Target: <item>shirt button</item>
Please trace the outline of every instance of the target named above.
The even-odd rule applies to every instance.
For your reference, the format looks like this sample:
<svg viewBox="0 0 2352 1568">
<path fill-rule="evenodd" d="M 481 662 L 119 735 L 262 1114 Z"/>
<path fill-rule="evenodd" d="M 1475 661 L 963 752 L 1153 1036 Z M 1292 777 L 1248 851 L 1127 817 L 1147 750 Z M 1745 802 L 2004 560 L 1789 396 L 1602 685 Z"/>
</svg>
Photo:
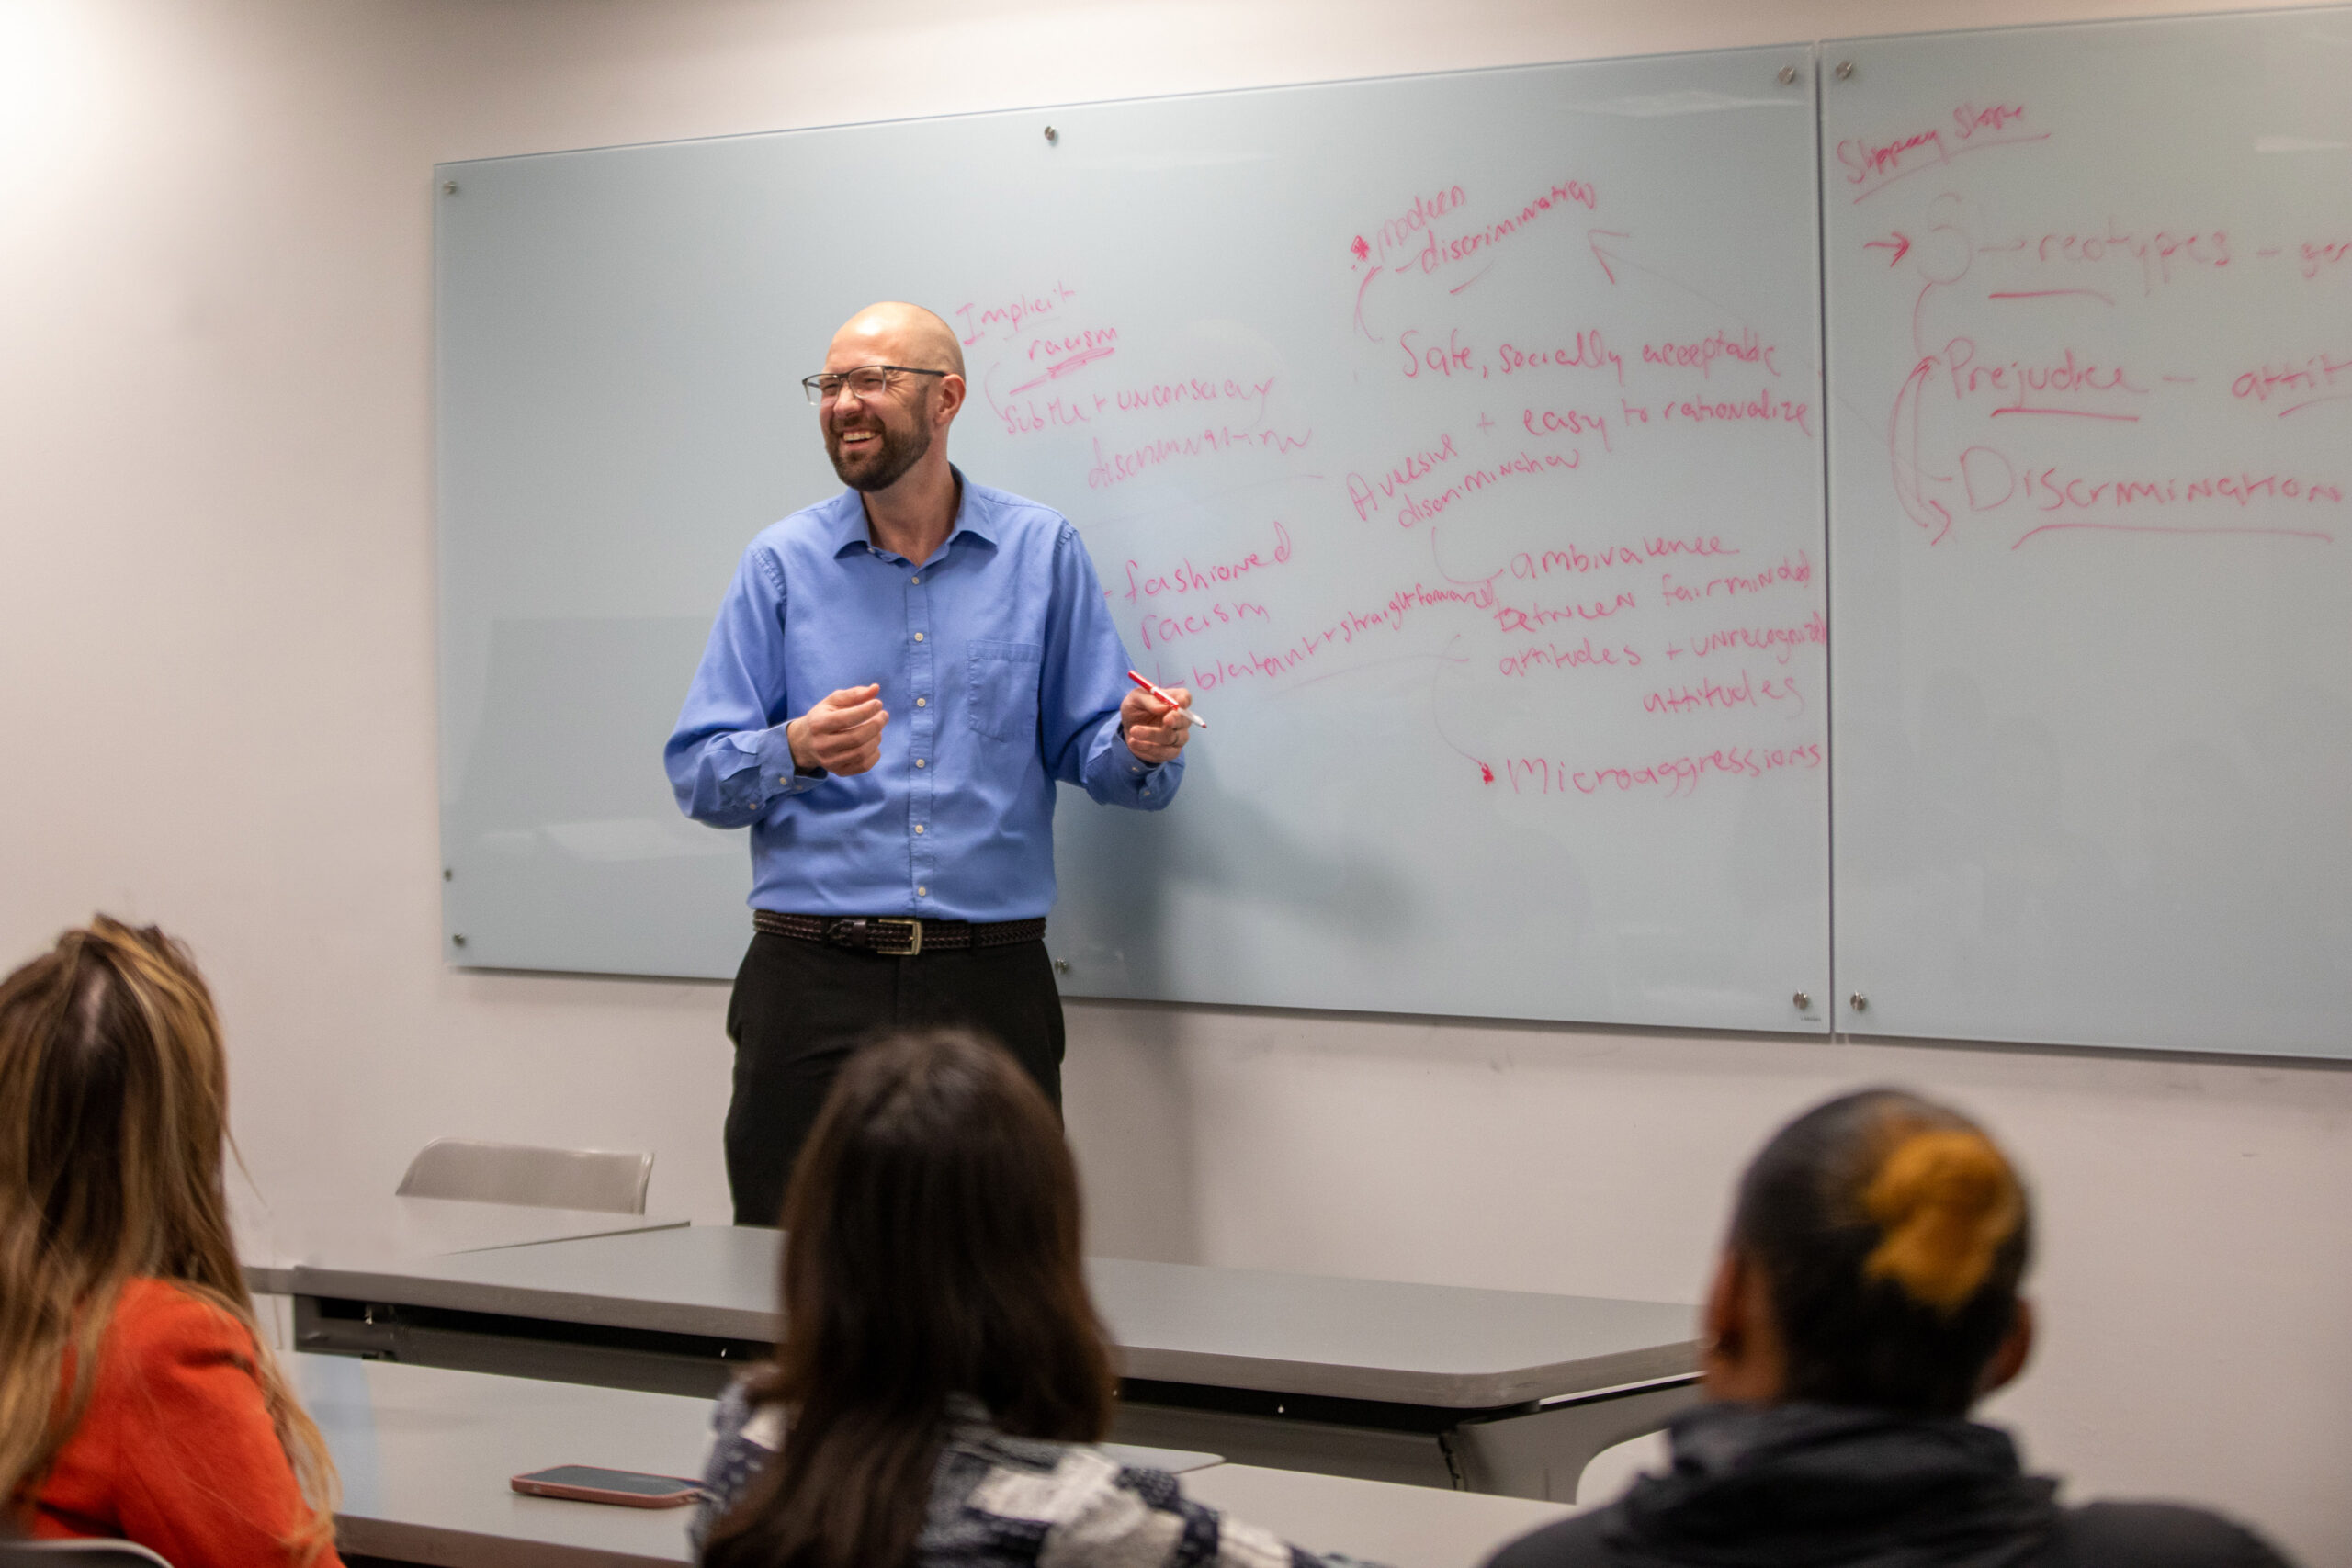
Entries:
<svg viewBox="0 0 2352 1568">
<path fill-rule="evenodd" d="M 1147 786 L 1141 790 L 1140 794 L 1147 796 L 1151 794 L 1150 788 Z"/>
<path fill-rule="evenodd" d="M 927 706 L 927 699 L 919 696 L 916 701 L 916 705 L 919 708 Z"/>
<path fill-rule="evenodd" d="M 915 766 L 921 769 L 927 766 L 926 760 L 919 758 L 915 760 Z"/>
<path fill-rule="evenodd" d="M 918 575 L 911 579 L 912 583 L 918 585 L 922 582 L 922 579 Z"/>
<path fill-rule="evenodd" d="M 919 897 L 927 896 L 927 886 L 919 885 L 917 890 Z"/>
<path fill-rule="evenodd" d="M 924 634 L 921 632 L 916 632 L 913 637 L 913 640 L 920 642 L 924 641 Z"/>
<path fill-rule="evenodd" d="M 1131 765 L 1131 773 L 1141 773 L 1142 768 L 1138 765 Z"/>
<path fill-rule="evenodd" d="M 914 832 L 918 835 L 922 835 L 925 831 L 925 827 L 921 824 L 917 824 L 914 829 Z"/>
</svg>

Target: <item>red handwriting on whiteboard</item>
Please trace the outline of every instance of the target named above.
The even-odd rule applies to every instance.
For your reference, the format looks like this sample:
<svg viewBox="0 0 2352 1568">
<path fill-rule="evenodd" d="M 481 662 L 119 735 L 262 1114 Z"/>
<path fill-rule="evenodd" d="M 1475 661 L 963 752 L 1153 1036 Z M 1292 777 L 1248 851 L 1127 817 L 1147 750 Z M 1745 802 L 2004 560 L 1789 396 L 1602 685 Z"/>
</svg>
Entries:
<svg viewBox="0 0 2352 1568">
<path fill-rule="evenodd" d="M 1428 478 L 1437 468 L 1458 457 L 1452 434 L 1442 434 L 1436 445 L 1416 451 L 1388 469 L 1378 481 L 1377 493 L 1360 473 L 1350 472 L 1345 484 L 1360 521 L 1370 519 L 1378 510 L 1379 498 L 1393 498 L 1404 487 Z"/>
<path fill-rule="evenodd" d="M 1504 759 L 1503 776 L 1515 793 L 1567 795 L 1664 788 L 1668 798 L 1693 793 L 1707 777 L 1758 779 L 1783 770 L 1813 771 L 1822 767 L 1826 753 L 1820 742 L 1808 742 L 1783 748 L 1728 747 L 1703 753 L 1634 763 L 1610 765 L 1538 756 Z"/>
<path fill-rule="evenodd" d="M 1421 522 L 1433 521 L 1452 505 L 1513 478 L 1536 475 L 1552 470 L 1573 470 L 1580 465 L 1580 451 L 1535 454 L 1524 452 L 1491 466 L 1468 471 L 1444 491 L 1427 497 L 1416 497 L 1406 492 L 1395 514 L 1398 526 L 1408 528 Z"/>
<path fill-rule="evenodd" d="M 2096 229 L 2046 231 L 2026 248 L 2025 253 L 2045 266 L 2099 265 L 2124 259 L 2137 264 L 2144 292 L 2174 279 L 2177 268 L 2220 269 L 2232 265 L 2233 255 L 2228 233 L 2222 230 L 2179 232 L 2165 228 L 2145 234 L 2120 228 L 2110 220 Z"/>
<path fill-rule="evenodd" d="M 1966 102 L 1952 110 L 1951 129 L 1929 125 L 1876 139 L 1840 140 L 1834 151 L 1848 186 L 1856 190 L 1856 203 L 1902 178 L 1944 163 L 1968 152 L 2048 140 L 2048 132 L 2034 133 L 2021 126 L 2028 111 L 2022 105 L 1997 105 L 1984 108 Z"/>
<path fill-rule="evenodd" d="M 1242 677 L 1275 679 L 1299 667 L 1332 646 L 1345 646 L 1375 631 L 1400 631 L 1411 612 L 1431 607 L 1456 606 L 1483 612 L 1492 609 L 1494 599 L 1491 582 L 1432 588 L 1419 582 L 1393 592 L 1385 603 L 1375 607 L 1350 609 L 1336 622 L 1303 636 L 1277 650 L 1250 650 L 1234 657 L 1220 657 L 1191 664 L 1193 690 L 1208 691 Z"/>
<path fill-rule="evenodd" d="M 1293 434 L 1272 429 L 1236 431 L 1227 424 L 1206 426 L 1186 434 L 1149 441 L 1125 450 L 1105 453 L 1099 436 L 1094 441 L 1095 462 L 1087 474 L 1090 488 L 1102 489 L 1125 482 L 1170 461 L 1231 452 L 1262 450 L 1283 456 L 1306 446 L 1312 439 L 1312 430 Z"/>
<path fill-rule="evenodd" d="M 1119 333 L 1115 327 L 1088 328 L 1070 334 L 1035 338 L 1027 345 L 1026 355 L 1032 367 L 1043 367 L 1043 374 L 1011 389 L 1013 395 L 1026 392 L 1115 353 Z"/>
<path fill-rule="evenodd" d="M 1270 619 L 1266 606 L 1252 601 L 1216 601 L 1196 611 L 1168 615 L 1146 614 L 1141 622 L 1142 641 L 1148 650 L 1182 637 L 1215 630 L 1251 616 L 1262 622 Z"/>
<path fill-rule="evenodd" d="M 1977 346 L 1972 338 L 1957 337 L 1946 344 L 1943 359 L 1956 400 L 1988 391 L 2002 400 L 1991 411 L 1995 414 L 2060 415 L 2135 423 L 2138 414 L 2114 410 L 2064 406 L 2052 400 L 2075 395 L 2116 391 L 2145 396 L 2150 387 L 2132 378 L 2124 367 L 2078 360 L 2074 347 L 2066 346 L 2058 359 L 2040 362 L 2014 359 L 2005 364 L 1982 365 L 1976 360 Z"/>
<path fill-rule="evenodd" d="M 1403 355 L 1402 370 L 1406 378 L 1417 378 L 1428 373 L 1451 379 L 1458 375 L 1466 377 L 1475 371 L 1483 376 L 1486 369 L 1476 363 L 1474 348 L 1462 343 L 1459 328 L 1450 330 L 1447 338 L 1442 342 L 1429 340 L 1418 327 L 1401 332 L 1398 344 Z"/>
<path fill-rule="evenodd" d="M 1288 563 L 1293 548 L 1284 524 L 1276 520 L 1272 525 L 1276 540 L 1270 553 L 1252 551 L 1238 559 L 1213 561 L 1205 570 L 1195 567 L 1189 557 L 1174 567 L 1157 573 L 1145 571 L 1136 560 L 1130 558 L 1124 565 L 1128 588 L 1123 597 L 1130 604 L 1168 594 L 1209 593 L 1257 572 Z"/>
<path fill-rule="evenodd" d="M 1426 195 L 1415 194 L 1410 206 L 1397 217 L 1384 223 L 1375 232 L 1376 245 L 1384 265 L 1396 265 L 1392 257 L 1411 248 L 1419 238 L 1428 233 L 1434 220 L 1462 207 L 1467 197 L 1463 187 L 1455 184 Z M 1369 259 L 1373 249 L 1360 233 L 1349 247 L 1360 263 Z"/>
<path fill-rule="evenodd" d="M 1525 677 L 1540 670 L 1568 671 L 1584 668 L 1637 668 L 1642 662 L 1640 653 L 1629 644 L 1596 645 L 1589 635 L 1574 644 L 1563 645 L 1555 641 L 1522 648 L 1518 653 L 1503 657 L 1498 663 L 1499 671 L 1506 676 Z"/>
<path fill-rule="evenodd" d="M 1507 376 L 1525 371 L 1546 368 L 1603 370 L 1612 373 L 1619 386 L 1624 383 L 1623 358 L 1607 346 L 1599 329 L 1577 332 L 1573 348 L 1564 344 L 1552 347 L 1521 347 L 1508 342 L 1501 344 L 1497 353 L 1502 373 Z"/>
<path fill-rule="evenodd" d="M 2352 396 L 2352 360 L 2337 360 L 2330 354 L 2319 354 L 2295 364 L 2266 365 L 2241 374 L 2233 381 L 2233 396 L 2266 404 L 2276 397 L 2283 406 L 2278 411 L 2282 418 L 2313 403 L 2340 400 Z"/>
<path fill-rule="evenodd" d="M 1493 615 L 1497 626 L 1504 632 L 1531 632 L 1544 626 L 1565 622 L 1602 619 L 1637 607 L 1634 594 L 1620 591 L 1612 598 L 1566 602 L 1555 606 L 1498 606 Z"/>
<path fill-rule="evenodd" d="M 2316 278 L 2320 274 L 2352 256 L 2352 241 L 2306 241 L 2300 245 L 2300 268 L 2304 278 Z"/>
<path fill-rule="evenodd" d="M 1377 231 L 1376 248 L 1382 265 L 1393 270 L 1418 270 L 1426 276 L 1497 246 L 1555 209 L 1576 205 L 1591 211 L 1597 208 L 1597 192 L 1590 183 L 1572 178 L 1560 180 L 1526 200 L 1518 211 L 1470 230 L 1447 236 L 1440 233 L 1437 220 L 1455 213 L 1467 204 L 1462 186 L 1448 186 L 1432 197 L 1416 196 L 1410 208 Z"/>
<path fill-rule="evenodd" d="M 2132 478 L 2102 478 L 2075 474 L 2057 465 L 2020 468 L 1996 448 L 1979 445 L 1961 453 L 1961 475 L 1970 508 L 1978 512 L 1993 511 L 2015 499 L 2041 512 L 2163 510 L 2183 506 L 2231 503 L 2244 510 L 2260 503 L 2342 506 L 2345 493 L 2337 483 L 2298 476 L 2250 471 L 2191 476 L 2146 474 Z"/>
<path fill-rule="evenodd" d="M 1768 386 L 1754 397 L 1744 400 L 1668 401 L 1661 406 L 1665 421 L 1703 424 L 1751 423 L 1790 424 L 1810 437 L 1812 414 L 1809 402 L 1777 398 Z"/>
<path fill-rule="evenodd" d="M 1532 581 L 1556 573 L 1583 574 L 1600 570 L 1645 564 L 1648 557 L 1638 547 L 1627 545 L 1614 545 L 1588 551 L 1572 544 L 1563 548 L 1514 554 L 1506 568 L 1516 580 Z"/>
<path fill-rule="evenodd" d="M 1768 702 L 1787 710 L 1791 717 L 1804 713 L 1805 705 L 1793 676 L 1757 678 L 1745 670 L 1736 678 L 1720 682 L 1709 676 L 1691 682 L 1661 687 L 1644 695 L 1643 711 L 1658 716 L 1701 714 L 1747 707 L 1762 708 Z"/>
<path fill-rule="evenodd" d="M 1828 637 L 1826 618 L 1820 610 L 1814 610 L 1802 624 L 1772 626 L 1740 626 L 1711 631 L 1691 638 L 1688 645 L 1669 645 L 1667 650 L 1669 660 L 1687 655 L 1703 659 L 1724 651 L 1770 651 L 1780 664 L 1788 664 L 1798 647 L 1826 646 Z"/>
<path fill-rule="evenodd" d="M 1783 586 L 1803 586 L 1811 583 L 1814 574 L 1807 551 L 1800 550 L 1757 573 L 1726 575 L 1697 582 L 1679 581 L 1671 572 L 1661 574 L 1660 596 L 1669 604 L 1693 604 L 1718 597 L 1729 598 Z"/>
<path fill-rule="evenodd" d="M 1057 395 L 1039 399 L 1033 397 L 1008 401 L 996 408 L 1007 434 L 1023 434 L 1090 424 L 1105 405 L 1101 397 L 1066 399 Z"/>
<path fill-rule="evenodd" d="M 1605 450 L 1614 450 L 1605 417 L 1573 409 L 1565 411 L 1525 409 L 1522 413 L 1522 425 L 1531 434 L 1544 435 L 1564 434 L 1573 435 L 1593 433 L 1600 435 Z"/>
<path fill-rule="evenodd" d="M 1019 333 L 1026 321 L 1051 313 L 1058 305 L 1076 297 L 1076 291 L 1058 281 L 1049 288 L 1024 294 L 1012 300 L 984 307 L 977 302 L 967 302 L 955 310 L 959 337 L 967 346 L 978 343 L 993 329 L 1007 337 Z"/>
<path fill-rule="evenodd" d="M 1722 357 L 1748 366 L 1760 365 L 1776 378 L 1780 375 L 1776 362 L 1777 345 L 1760 342 L 1753 329 L 1744 329 L 1736 339 L 1721 331 L 1688 343 L 1667 341 L 1642 345 L 1641 362 L 1672 367 L 1699 369 L 1703 379 L 1711 375 L 1714 362 Z"/>
<path fill-rule="evenodd" d="M 1261 379 L 1192 378 L 1119 388 L 1114 401 L 1120 411 L 1144 411 L 1168 408 L 1188 403 L 1231 401 L 1263 403 L 1276 379 L 1271 377 Z"/>
</svg>

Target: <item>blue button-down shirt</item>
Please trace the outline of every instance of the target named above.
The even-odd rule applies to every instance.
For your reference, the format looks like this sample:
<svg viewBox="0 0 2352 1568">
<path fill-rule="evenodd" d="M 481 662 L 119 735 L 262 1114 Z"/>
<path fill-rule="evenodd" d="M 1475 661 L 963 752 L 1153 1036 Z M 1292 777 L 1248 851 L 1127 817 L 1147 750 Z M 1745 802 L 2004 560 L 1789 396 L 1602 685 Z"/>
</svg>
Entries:
<svg viewBox="0 0 2352 1568">
<path fill-rule="evenodd" d="M 664 758 L 680 807 L 706 824 L 752 828 L 752 908 L 819 915 L 908 915 L 987 922 L 1044 916 L 1054 899 L 1051 824 L 1057 780 L 1081 785 L 1095 801 L 1152 811 L 1167 805 L 1181 782 L 1182 760 L 1146 766 L 1125 746 L 1117 720 L 1129 660 L 1080 538 L 1067 519 L 1036 502 L 964 480 L 949 540 L 921 564 L 873 545 L 858 491 L 849 491 L 767 527 L 749 546 L 734 575 Z M 856 777 L 797 775 L 783 726 L 836 690 L 879 682 L 887 721 L 877 767 Z"/>
</svg>

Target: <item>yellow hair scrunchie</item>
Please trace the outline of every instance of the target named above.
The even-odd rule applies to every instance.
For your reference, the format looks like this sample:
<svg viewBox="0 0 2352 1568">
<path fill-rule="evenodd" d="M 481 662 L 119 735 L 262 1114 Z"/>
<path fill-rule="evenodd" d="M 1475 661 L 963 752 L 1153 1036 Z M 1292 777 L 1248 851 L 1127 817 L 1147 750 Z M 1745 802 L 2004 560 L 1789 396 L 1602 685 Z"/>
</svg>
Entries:
<svg viewBox="0 0 2352 1568">
<path fill-rule="evenodd" d="M 2007 1161 L 1984 1134 L 1973 1130 L 1936 1128 L 1913 1131 L 1890 1148 L 1863 1194 L 1864 1208 L 1882 1231 L 1882 1239 L 1863 1265 L 1866 1277 L 1892 1279 L 1914 1300 L 1950 1315 L 1973 1297 L 1984 1281 L 2003 1244 L 2014 1235 L 2024 1213 L 2022 1192 Z"/>
</svg>

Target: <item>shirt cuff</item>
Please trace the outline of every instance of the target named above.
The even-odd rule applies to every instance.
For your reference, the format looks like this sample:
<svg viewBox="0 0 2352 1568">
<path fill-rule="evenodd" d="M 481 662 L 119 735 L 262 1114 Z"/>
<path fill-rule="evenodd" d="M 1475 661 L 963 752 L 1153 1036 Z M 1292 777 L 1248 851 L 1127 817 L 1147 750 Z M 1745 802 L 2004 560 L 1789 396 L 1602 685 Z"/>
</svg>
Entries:
<svg viewBox="0 0 2352 1568">
<path fill-rule="evenodd" d="M 1147 791 L 1152 788 L 1170 763 L 1145 763 L 1127 746 L 1123 728 L 1114 730 L 1114 759 L 1121 775 L 1139 789 Z"/>
<path fill-rule="evenodd" d="M 778 724 L 759 735 L 758 755 L 763 801 L 806 793 L 830 776 L 820 769 L 811 776 L 797 773 L 786 734 L 786 725 Z"/>
</svg>

